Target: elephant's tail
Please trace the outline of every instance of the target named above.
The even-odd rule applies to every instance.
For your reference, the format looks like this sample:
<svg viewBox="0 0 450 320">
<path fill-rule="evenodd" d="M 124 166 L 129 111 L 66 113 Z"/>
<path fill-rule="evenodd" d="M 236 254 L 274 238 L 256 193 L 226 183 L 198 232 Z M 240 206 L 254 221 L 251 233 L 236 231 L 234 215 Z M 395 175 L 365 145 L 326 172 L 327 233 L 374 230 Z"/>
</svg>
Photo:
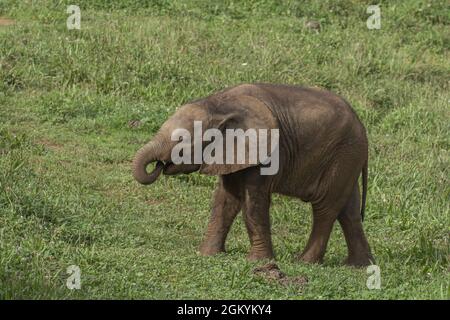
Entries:
<svg viewBox="0 0 450 320">
<path fill-rule="evenodd" d="M 367 159 L 362 169 L 362 192 L 361 211 L 361 215 L 362 221 L 364 221 L 365 209 L 367 193 L 367 189 L 368 171 L 368 162 Z"/>
</svg>

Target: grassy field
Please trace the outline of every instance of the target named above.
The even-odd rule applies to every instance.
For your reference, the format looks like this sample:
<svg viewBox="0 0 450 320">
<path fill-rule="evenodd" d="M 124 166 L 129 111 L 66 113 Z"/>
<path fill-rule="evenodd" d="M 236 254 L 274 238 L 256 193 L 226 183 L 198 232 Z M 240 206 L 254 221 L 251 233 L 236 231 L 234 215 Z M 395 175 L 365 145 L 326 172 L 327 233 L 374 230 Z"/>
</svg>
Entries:
<svg viewBox="0 0 450 320">
<path fill-rule="evenodd" d="M 449 276 L 450 189 L 449 185 L 450 107 L 450 7 L 447 1 L 381 1 L 381 30 L 369 30 L 366 25 L 368 1 L 230 1 L 108 0 L 40 1 L 0 0 L 0 23 L 0 298 L 111 298 L 348 299 L 450 299 Z M 365 229 L 381 272 L 381 290 L 368 290 L 366 270 L 341 266 L 347 251 L 339 225 L 335 226 L 323 266 L 293 263 L 293 255 L 304 248 L 311 225 L 310 206 L 294 199 L 274 195 L 271 214 L 274 244 L 279 267 L 290 276 L 306 276 L 309 282 L 302 288 L 281 285 L 253 275 L 255 264 L 244 260 L 250 244 L 241 218 L 236 220 L 228 240 L 228 254 L 208 258 L 196 255 L 207 221 L 215 179 L 198 174 L 163 178 L 149 188 L 137 184 L 131 176 L 131 160 L 136 150 L 150 138 L 175 108 L 187 101 L 245 81 L 299 84 L 323 87 L 347 97 L 368 129 L 370 145 L 369 187 Z M 66 268 L 72 264 L 81 267 L 81 290 L 66 289 Z M 67 30 L 67 4 L 78 4 L 81 9 L 81 30 Z M 320 32 L 308 29 L 304 23 L 312 18 L 322 23 Z"/>
</svg>

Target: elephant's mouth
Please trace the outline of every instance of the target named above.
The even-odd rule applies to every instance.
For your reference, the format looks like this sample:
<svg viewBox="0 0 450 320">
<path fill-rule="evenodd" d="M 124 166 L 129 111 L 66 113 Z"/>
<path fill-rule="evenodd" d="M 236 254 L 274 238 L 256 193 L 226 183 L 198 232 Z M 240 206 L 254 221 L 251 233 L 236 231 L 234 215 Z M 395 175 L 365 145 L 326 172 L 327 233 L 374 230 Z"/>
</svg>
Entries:
<svg viewBox="0 0 450 320">
<path fill-rule="evenodd" d="M 163 169 L 163 174 L 167 175 L 186 174 L 194 172 L 199 170 L 200 169 L 200 165 L 192 164 L 174 164 L 173 162 L 169 161 L 165 163 Z"/>
</svg>

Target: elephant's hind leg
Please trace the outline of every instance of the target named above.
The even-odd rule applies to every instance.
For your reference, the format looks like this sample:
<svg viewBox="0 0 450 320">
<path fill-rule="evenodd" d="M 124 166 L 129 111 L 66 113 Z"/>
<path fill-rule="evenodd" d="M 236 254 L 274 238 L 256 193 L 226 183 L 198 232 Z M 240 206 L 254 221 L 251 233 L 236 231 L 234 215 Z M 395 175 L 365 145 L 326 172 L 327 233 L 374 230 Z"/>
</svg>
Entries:
<svg viewBox="0 0 450 320">
<path fill-rule="evenodd" d="M 219 184 L 214 194 L 212 211 L 205 236 L 200 248 L 200 254 L 206 256 L 213 255 L 225 251 L 225 240 L 232 224 L 236 216 L 241 209 L 242 205 L 241 192 L 238 179 L 237 174 L 225 176 L 220 177 Z"/>
<path fill-rule="evenodd" d="M 345 263 L 352 266 L 367 266 L 374 262 L 367 239 L 366 238 L 363 229 L 360 211 L 360 195 L 358 183 L 356 183 L 351 196 L 344 208 L 338 216 L 338 220 L 343 230 L 348 249 L 348 256 Z"/>
<path fill-rule="evenodd" d="M 345 206 L 352 193 L 354 184 L 355 184 L 361 171 L 358 166 L 358 164 L 355 160 L 353 154 L 345 150 L 341 150 L 340 156 L 336 158 L 334 164 L 329 167 L 317 189 L 315 200 L 311 201 L 313 212 L 313 224 L 311 233 L 305 249 L 299 257 L 301 261 L 312 263 L 322 263 L 327 245 L 334 223 Z"/>
<path fill-rule="evenodd" d="M 309 239 L 305 248 L 301 254 L 296 257 L 301 261 L 309 263 L 322 263 L 323 259 L 331 232 L 339 211 L 331 207 L 323 207 L 313 204 L 313 224 L 311 233 Z"/>
</svg>

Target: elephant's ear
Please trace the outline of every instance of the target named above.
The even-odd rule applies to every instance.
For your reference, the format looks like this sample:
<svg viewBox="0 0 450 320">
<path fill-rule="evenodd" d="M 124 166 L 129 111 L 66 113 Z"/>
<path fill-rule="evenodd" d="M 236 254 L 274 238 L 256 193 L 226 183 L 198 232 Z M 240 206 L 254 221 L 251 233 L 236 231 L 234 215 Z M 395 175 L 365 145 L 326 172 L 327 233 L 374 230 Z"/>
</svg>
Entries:
<svg viewBox="0 0 450 320">
<path fill-rule="evenodd" d="M 271 129 L 277 129 L 278 125 L 276 120 L 272 113 L 265 104 L 256 98 L 245 95 L 230 99 L 223 103 L 213 114 L 213 128 L 218 129 L 222 134 L 222 155 L 215 158 L 223 160 L 208 163 L 204 161 L 199 170 L 202 173 L 210 175 L 223 175 L 231 173 L 264 163 L 265 156 L 270 157 L 271 147 Z M 260 156 L 260 149 L 261 143 L 266 143 L 261 151 L 264 156 Z M 204 157 L 207 150 L 205 147 L 204 152 Z M 267 141 L 261 140 L 262 136 Z"/>
</svg>

